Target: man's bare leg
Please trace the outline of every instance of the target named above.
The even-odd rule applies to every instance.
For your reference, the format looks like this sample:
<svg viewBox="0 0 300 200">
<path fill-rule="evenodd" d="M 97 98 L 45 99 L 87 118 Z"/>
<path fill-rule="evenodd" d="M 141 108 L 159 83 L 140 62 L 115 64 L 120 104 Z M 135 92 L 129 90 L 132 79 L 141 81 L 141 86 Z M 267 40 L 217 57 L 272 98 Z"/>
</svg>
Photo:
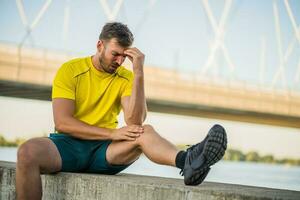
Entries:
<svg viewBox="0 0 300 200">
<path fill-rule="evenodd" d="M 179 151 L 176 147 L 157 133 L 152 126 L 148 125 L 144 125 L 144 133 L 138 138 L 134 141 L 126 141 L 114 142 L 110 144 L 107 150 L 106 157 L 107 161 L 111 164 L 127 164 L 131 163 L 137 159 L 142 152 L 152 161 L 156 163 L 166 165 L 175 166 L 175 160 L 176 156 Z"/>
<path fill-rule="evenodd" d="M 29 140 L 20 146 L 18 150 L 16 172 L 16 184 L 17 200 L 37 200 L 42 198 L 42 187 L 40 174 L 45 173 L 58 172 L 61 168 L 61 158 L 56 146 L 50 139 L 46 138 L 35 138 Z"/>
</svg>

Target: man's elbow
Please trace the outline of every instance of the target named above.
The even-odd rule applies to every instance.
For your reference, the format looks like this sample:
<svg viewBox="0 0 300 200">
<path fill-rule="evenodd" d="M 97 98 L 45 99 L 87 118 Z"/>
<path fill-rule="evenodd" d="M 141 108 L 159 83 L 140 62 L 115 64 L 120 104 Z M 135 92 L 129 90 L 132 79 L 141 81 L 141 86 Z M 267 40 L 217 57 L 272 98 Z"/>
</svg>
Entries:
<svg viewBox="0 0 300 200">
<path fill-rule="evenodd" d="M 68 129 L 68 125 L 67 125 L 66 121 L 61 119 L 62 120 L 54 120 L 55 128 L 56 131 L 61 132 L 68 132 L 67 129 Z"/>
<path fill-rule="evenodd" d="M 143 123 L 146 119 L 146 112 L 143 116 L 139 117 L 135 117 L 133 116 L 129 117 L 125 117 L 125 123 L 128 125 L 142 125 Z"/>
<path fill-rule="evenodd" d="M 64 131 L 65 129 L 65 128 L 63 124 L 61 123 L 55 123 L 55 130 L 58 132 L 66 132 Z"/>
<path fill-rule="evenodd" d="M 125 118 L 125 121 L 128 126 L 131 125 L 142 125 L 142 124 L 144 120 L 142 118 L 138 118 L 130 117 L 129 118 Z"/>
<path fill-rule="evenodd" d="M 125 120 L 125 121 L 127 125 L 127 126 L 134 125 L 142 125 L 143 123 L 143 121 L 141 120 Z"/>
</svg>

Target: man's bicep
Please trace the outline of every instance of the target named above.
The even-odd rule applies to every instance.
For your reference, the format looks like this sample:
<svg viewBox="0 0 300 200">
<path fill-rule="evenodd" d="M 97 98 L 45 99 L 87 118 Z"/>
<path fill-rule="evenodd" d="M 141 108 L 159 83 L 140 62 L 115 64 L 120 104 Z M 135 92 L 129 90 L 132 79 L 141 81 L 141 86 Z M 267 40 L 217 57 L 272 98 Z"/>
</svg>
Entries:
<svg viewBox="0 0 300 200">
<path fill-rule="evenodd" d="M 54 121 L 56 125 L 62 122 L 62 120 L 66 117 L 73 117 L 75 110 L 75 101 L 70 99 L 60 98 L 54 98 L 52 99 L 53 113 L 54 117 Z"/>
</svg>

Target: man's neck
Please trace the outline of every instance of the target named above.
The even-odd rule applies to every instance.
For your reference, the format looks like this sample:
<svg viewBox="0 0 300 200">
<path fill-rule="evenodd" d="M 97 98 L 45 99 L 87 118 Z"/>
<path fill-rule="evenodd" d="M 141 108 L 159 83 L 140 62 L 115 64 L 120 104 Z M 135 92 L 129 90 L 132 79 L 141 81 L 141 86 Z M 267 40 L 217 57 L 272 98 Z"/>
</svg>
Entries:
<svg viewBox="0 0 300 200">
<path fill-rule="evenodd" d="M 99 57 L 98 59 L 97 55 L 93 55 L 92 58 L 92 64 L 98 71 L 103 72 L 104 72 L 104 71 L 101 66 L 99 61 Z"/>
</svg>

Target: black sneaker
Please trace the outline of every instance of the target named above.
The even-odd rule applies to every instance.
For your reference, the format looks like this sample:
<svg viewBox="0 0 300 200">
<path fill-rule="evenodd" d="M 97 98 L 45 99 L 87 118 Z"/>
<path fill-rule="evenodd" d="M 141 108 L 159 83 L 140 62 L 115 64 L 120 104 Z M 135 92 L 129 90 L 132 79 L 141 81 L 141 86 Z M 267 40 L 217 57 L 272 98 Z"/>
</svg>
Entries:
<svg viewBox="0 0 300 200">
<path fill-rule="evenodd" d="M 227 137 L 225 129 L 220 125 L 214 125 L 209 131 L 209 132 L 205 139 L 201 142 L 188 148 L 184 168 L 181 173 L 184 177 L 184 183 L 187 185 L 197 185 L 201 184 L 207 175 L 210 170 L 210 166 L 221 160 L 225 153 L 227 146 Z"/>
</svg>

